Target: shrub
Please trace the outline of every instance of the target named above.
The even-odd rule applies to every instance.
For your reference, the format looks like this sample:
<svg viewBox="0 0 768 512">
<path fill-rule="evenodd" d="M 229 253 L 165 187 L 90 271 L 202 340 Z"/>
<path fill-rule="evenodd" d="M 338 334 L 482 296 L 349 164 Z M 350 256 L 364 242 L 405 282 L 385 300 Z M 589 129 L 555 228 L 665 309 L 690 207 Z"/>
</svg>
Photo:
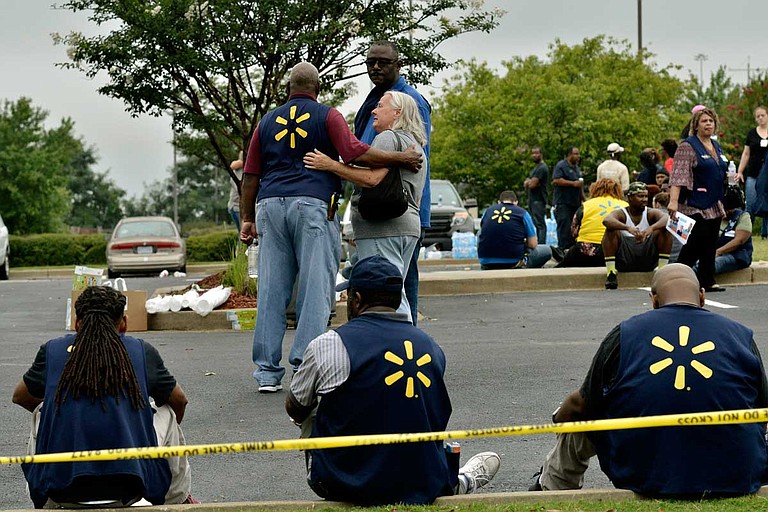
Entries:
<svg viewBox="0 0 768 512">
<path fill-rule="evenodd" d="M 191 236 L 186 240 L 188 261 L 193 262 L 224 261 L 229 261 L 237 242 L 237 232 L 234 230 L 227 230 L 196 236 Z"/>
<path fill-rule="evenodd" d="M 31 266 L 62 266 L 79 264 L 84 265 L 102 265 L 106 263 L 106 241 L 103 235 L 40 234 L 24 236 L 11 235 L 10 240 L 12 265 L 16 267 Z"/>
<path fill-rule="evenodd" d="M 106 249 L 107 241 L 104 235 L 44 234 L 26 236 L 10 235 L 11 263 L 14 267 L 86 265 L 106 266 Z M 237 241 L 237 233 L 234 229 L 190 237 L 186 240 L 188 261 L 195 262 L 222 261 L 230 261 Z"/>
</svg>

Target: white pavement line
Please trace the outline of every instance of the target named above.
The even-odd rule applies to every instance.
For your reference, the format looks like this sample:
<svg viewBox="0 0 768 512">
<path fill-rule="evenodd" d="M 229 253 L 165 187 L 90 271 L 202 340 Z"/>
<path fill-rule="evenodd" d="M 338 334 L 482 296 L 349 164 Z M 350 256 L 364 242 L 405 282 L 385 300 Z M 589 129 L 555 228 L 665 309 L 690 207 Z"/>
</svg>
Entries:
<svg viewBox="0 0 768 512">
<path fill-rule="evenodd" d="M 705 298 L 705 305 L 708 306 L 724 309 L 734 309 L 739 307 L 739 306 L 727 304 L 715 301 L 710 300 Z M 652 288 L 648 287 L 640 287 L 639 290 L 650 292 Z"/>
</svg>

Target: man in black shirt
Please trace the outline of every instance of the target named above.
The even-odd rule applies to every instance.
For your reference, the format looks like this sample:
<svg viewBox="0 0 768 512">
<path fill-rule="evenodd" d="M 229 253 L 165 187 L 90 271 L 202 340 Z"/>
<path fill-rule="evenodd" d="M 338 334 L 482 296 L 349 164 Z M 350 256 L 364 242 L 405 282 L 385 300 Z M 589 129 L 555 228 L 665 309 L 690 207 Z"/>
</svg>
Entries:
<svg viewBox="0 0 768 512">
<path fill-rule="evenodd" d="M 547 230 L 545 218 L 546 214 L 547 192 L 547 184 L 549 173 L 547 164 L 543 160 L 541 149 L 538 146 L 531 149 L 531 156 L 535 165 L 529 176 L 524 182 L 524 186 L 528 193 L 528 209 L 536 228 L 538 241 L 542 244 L 546 244 Z"/>
<path fill-rule="evenodd" d="M 585 198 L 583 188 L 584 183 L 580 166 L 580 150 L 576 147 L 569 147 L 565 158 L 557 163 L 553 171 L 553 204 L 555 208 L 555 216 L 557 224 L 558 247 L 565 250 L 574 245 L 575 241 L 571 232 L 571 226 L 574 215 Z"/>
</svg>

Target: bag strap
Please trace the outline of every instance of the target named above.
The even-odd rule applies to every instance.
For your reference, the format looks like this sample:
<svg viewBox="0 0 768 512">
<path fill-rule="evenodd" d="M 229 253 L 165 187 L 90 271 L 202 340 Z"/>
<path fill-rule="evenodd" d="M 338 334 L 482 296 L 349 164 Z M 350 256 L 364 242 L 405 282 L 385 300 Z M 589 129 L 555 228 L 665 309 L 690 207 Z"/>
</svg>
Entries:
<svg viewBox="0 0 768 512">
<path fill-rule="evenodd" d="M 399 153 L 403 151 L 402 144 L 402 140 L 398 133 L 391 129 L 389 129 L 385 131 L 391 131 L 393 134 L 395 138 L 396 142 L 396 149 Z"/>
</svg>

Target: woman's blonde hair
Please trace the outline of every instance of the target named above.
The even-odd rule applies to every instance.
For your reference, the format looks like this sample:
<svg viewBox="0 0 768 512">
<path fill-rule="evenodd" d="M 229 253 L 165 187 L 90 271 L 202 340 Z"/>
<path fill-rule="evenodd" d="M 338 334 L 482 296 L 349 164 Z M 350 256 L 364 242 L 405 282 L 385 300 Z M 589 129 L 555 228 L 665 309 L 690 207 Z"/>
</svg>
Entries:
<svg viewBox="0 0 768 512">
<path fill-rule="evenodd" d="M 692 116 L 690 124 L 689 135 L 696 135 L 696 133 L 700 119 L 703 115 L 707 115 L 713 119 L 715 123 L 715 135 L 718 131 L 720 126 L 719 117 L 713 109 L 707 107 L 696 112 Z"/>
<path fill-rule="evenodd" d="M 419 112 L 418 107 L 414 99 L 410 96 L 401 92 L 395 91 L 388 91 L 384 94 L 390 96 L 390 103 L 393 108 L 401 111 L 401 116 L 394 121 L 392 129 L 399 130 L 412 134 L 419 145 L 424 147 L 427 143 L 427 138 L 424 123 Z"/>
<path fill-rule="evenodd" d="M 601 178 L 592 184 L 589 188 L 590 198 L 609 196 L 619 199 L 623 199 L 623 193 L 621 189 L 621 185 L 617 182 L 608 178 Z"/>
</svg>

